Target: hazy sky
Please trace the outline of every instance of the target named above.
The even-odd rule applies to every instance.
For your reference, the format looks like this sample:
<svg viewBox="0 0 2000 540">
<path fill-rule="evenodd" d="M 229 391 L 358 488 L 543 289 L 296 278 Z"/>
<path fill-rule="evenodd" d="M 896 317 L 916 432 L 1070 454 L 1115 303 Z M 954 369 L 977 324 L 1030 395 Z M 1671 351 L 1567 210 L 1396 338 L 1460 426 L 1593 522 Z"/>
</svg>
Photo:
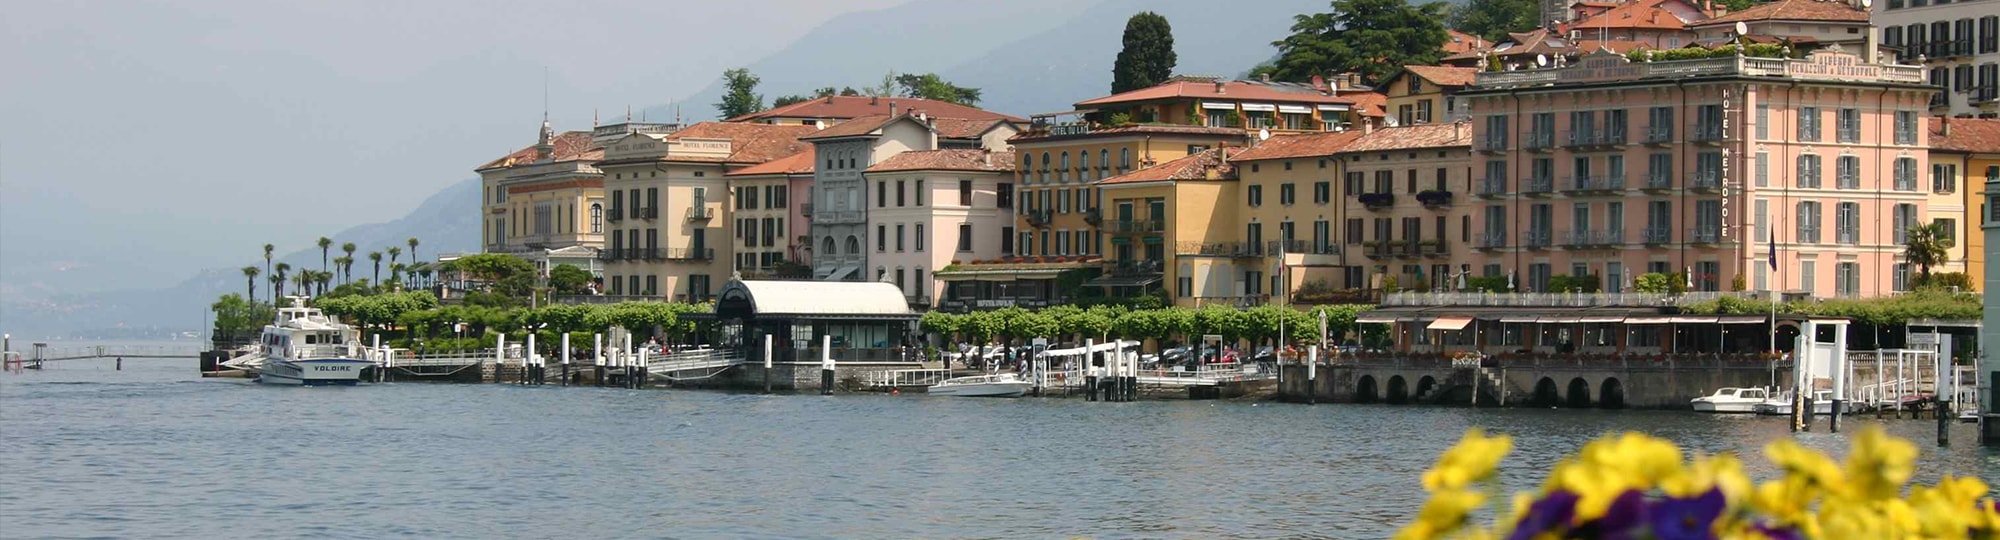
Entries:
<svg viewBox="0 0 2000 540">
<path fill-rule="evenodd" d="M 445 185 L 474 176 L 473 166 L 532 142 L 542 112 L 544 67 L 548 70 L 550 107 L 557 129 L 587 129 L 595 107 L 608 120 L 632 106 L 656 105 L 698 91 L 727 69 L 772 53 L 835 14 L 893 6 L 909 0 L 776 0 L 588 2 L 426 0 L 421 2 L 276 2 L 262 1 L 118 1 L 13 3 L 0 20 L 0 273 L 0 281 L 40 278 L 57 266 L 122 266 L 131 287 L 175 283 L 196 268 L 248 265 L 267 241 L 288 252 L 351 225 L 396 218 Z M 711 104 L 690 104 L 686 108 L 706 116 Z"/>
</svg>

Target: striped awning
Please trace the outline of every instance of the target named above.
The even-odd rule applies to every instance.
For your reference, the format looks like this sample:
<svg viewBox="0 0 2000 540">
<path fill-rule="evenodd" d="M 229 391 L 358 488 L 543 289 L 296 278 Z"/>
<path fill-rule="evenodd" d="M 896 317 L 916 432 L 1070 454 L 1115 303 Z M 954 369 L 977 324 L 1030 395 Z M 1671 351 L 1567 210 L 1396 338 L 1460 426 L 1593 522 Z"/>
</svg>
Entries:
<svg viewBox="0 0 2000 540">
<path fill-rule="evenodd" d="M 1469 316 L 1441 316 L 1427 327 L 1428 330 L 1455 331 L 1463 329 L 1473 322 L 1473 318 Z"/>
<path fill-rule="evenodd" d="M 1241 105 L 1242 110 L 1247 111 L 1268 112 L 1272 112 L 1276 110 L 1276 106 L 1272 104 L 1252 103 L 1245 103 Z"/>
<path fill-rule="evenodd" d="M 1313 111 L 1311 108 L 1303 106 L 1289 105 L 1278 105 L 1278 110 L 1280 113 L 1293 114 L 1309 114 Z"/>
</svg>

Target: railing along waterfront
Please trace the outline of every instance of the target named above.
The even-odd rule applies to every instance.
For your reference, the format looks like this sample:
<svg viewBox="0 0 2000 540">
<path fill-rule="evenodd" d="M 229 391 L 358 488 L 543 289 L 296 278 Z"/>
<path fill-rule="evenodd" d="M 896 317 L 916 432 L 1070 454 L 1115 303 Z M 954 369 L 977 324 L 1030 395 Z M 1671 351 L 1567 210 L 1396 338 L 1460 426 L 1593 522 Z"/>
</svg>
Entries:
<svg viewBox="0 0 2000 540">
<path fill-rule="evenodd" d="M 1734 56 L 1730 57 L 1686 60 L 1629 62 L 1620 69 L 1629 69 L 1628 74 L 1616 78 L 1626 80 L 1649 79 L 1671 79 L 1692 77 L 1736 75 L 1838 81 L 1872 81 L 1920 84 L 1924 82 L 1922 66 L 1854 63 L 1850 64 L 1832 64 L 1814 61 L 1810 58 L 1796 59 Z M 1566 67 L 1509 71 L 1483 71 L 1476 74 L 1474 86 L 1485 88 L 1550 85 L 1573 80 L 1600 80 L 1605 77 L 1600 70 L 1584 65 L 1581 60 Z"/>
<path fill-rule="evenodd" d="M 1691 291 L 1676 295 L 1665 293 L 1496 293 L 1468 292 L 1398 292 L 1384 295 L 1381 306 L 1388 307 L 1461 306 L 1502 307 L 1584 307 L 1607 306 L 1670 306 L 1717 299 L 1722 297 L 1751 298 L 1751 293 L 1720 291 Z"/>
</svg>

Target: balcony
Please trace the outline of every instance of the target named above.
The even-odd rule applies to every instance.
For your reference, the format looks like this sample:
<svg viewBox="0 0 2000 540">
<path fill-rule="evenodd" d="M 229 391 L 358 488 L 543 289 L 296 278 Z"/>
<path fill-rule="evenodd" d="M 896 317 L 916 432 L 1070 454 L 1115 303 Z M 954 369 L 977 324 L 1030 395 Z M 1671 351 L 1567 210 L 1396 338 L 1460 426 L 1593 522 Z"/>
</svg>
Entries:
<svg viewBox="0 0 2000 540">
<path fill-rule="evenodd" d="M 1644 130 L 1645 135 L 1644 139 L 1644 143 L 1648 145 L 1662 145 L 1672 143 L 1672 130 L 1668 127 L 1658 127 L 1650 126 Z"/>
<path fill-rule="evenodd" d="M 1843 245 L 1858 245 L 1858 230 L 1843 228 L 1836 231 L 1836 242 Z"/>
<path fill-rule="evenodd" d="M 1508 140 L 1504 135 L 1498 136 L 1488 135 L 1477 139 L 1476 147 L 1479 151 L 1486 152 L 1498 152 L 1507 150 Z"/>
<path fill-rule="evenodd" d="M 1101 209 L 1096 208 L 1092 208 L 1084 211 L 1084 221 L 1091 226 L 1101 226 L 1103 219 Z"/>
<path fill-rule="evenodd" d="M 1359 202 L 1365 206 L 1370 210 L 1382 210 L 1394 205 L 1395 197 L 1392 193 L 1364 193 L 1357 196 Z"/>
<path fill-rule="evenodd" d="M 1493 198 L 1503 196 L 1508 192 L 1507 182 L 1504 177 L 1486 177 L 1478 180 L 1478 183 L 1476 195 L 1483 198 Z"/>
<path fill-rule="evenodd" d="M 1522 193 L 1530 195 L 1546 195 L 1554 192 L 1554 182 L 1552 177 L 1529 177 L 1523 184 L 1525 187 Z"/>
<path fill-rule="evenodd" d="M 1704 170 L 1688 174 L 1688 189 L 1693 190 L 1702 191 L 1717 190 L 1721 188 L 1721 176 L 1719 170 Z"/>
<path fill-rule="evenodd" d="M 1968 102 L 1975 105 L 1985 106 L 1989 107 L 1993 105 L 2000 104 L 2000 88 L 1992 87 L 1976 88 L 1968 98 Z"/>
<path fill-rule="evenodd" d="M 1647 227 L 1644 232 L 1644 243 L 1648 245 L 1663 245 L 1672 243 L 1671 234 L 1671 229 L 1666 227 Z"/>
<path fill-rule="evenodd" d="M 669 249 L 649 250 L 660 254 L 660 258 L 667 260 L 714 260 L 714 248 L 667 248 Z"/>
<path fill-rule="evenodd" d="M 1194 242 L 1177 242 L 1176 247 L 1176 254 L 1182 256 L 1223 257 L 1234 258 L 1248 258 L 1261 257 L 1263 253 L 1263 247 L 1260 243 L 1252 242 L 1214 242 L 1210 243 Z"/>
<path fill-rule="evenodd" d="M 1452 204 L 1453 198 L 1453 194 L 1447 191 L 1433 190 L 1420 192 L 1415 196 L 1421 205 L 1428 209 L 1443 209 L 1448 207 Z"/>
<path fill-rule="evenodd" d="M 1284 254 L 1327 255 L 1336 255 L 1340 254 L 1339 246 L 1329 243 L 1315 245 L 1310 240 L 1274 240 L 1266 242 L 1265 253 L 1273 255 Z"/>
<path fill-rule="evenodd" d="M 1508 243 L 1507 234 L 1503 232 L 1487 232 L 1479 235 L 1476 240 L 1475 248 L 1483 250 L 1498 249 L 1507 247 Z"/>
<path fill-rule="evenodd" d="M 1726 135 L 1720 124 L 1695 123 L 1690 127 L 1689 136 L 1691 141 L 1698 143 L 1718 143 L 1725 140 Z"/>
<path fill-rule="evenodd" d="M 1575 194 L 1588 193 L 1607 193 L 1624 191 L 1624 176 L 1571 176 L 1565 180 L 1566 192 Z"/>
<path fill-rule="evenodd" d="M 1372 240 L 1362 242 L 1364 255 L 1371 259 L 1382 259 L 1392 257 L 1396 255 L 1398 251 L 1399 243 L 1387 240 Z"/>
<path fill-rule="evenodd" d="M 624 212 L 622 208 L 618 207 L 613 207 L 606 212 L 606 221 L 613 223 L 621 222 L 624 217 Z"/>
<path fill-rule="evenodd" d="M 1443 258 L 1449 256 L 1448 244 L 1443 240 L 1428 240 L 1416 242 L 1416 250 L 1419 255 L 1426 258 Z"/>
<path fill-rule="evenodd" d="M 1564 232 L 1563 239 L 1563 246 L 1574 249 L 1581 249 L 1607 247 L 1614 247 L 1622 244 L 1622 230 L 1572 230 Z"/>
<path fill-rule="evenodd" d="M 602 249 L 596 255 L 596 259 L 606 261 L 617 260 L 623 258 L 623 249 Z"/>
<path fill-rule="evenodd" d="M 1105 273 L 1115 277 L 1144 277 L 1157 276 L 1162 273 L 1163 264 L 1159 261 L 1142 259 L 1126 261 L 1114 261 L 1106 266 Z"/>
<path fill-rule="evenodd" d="M 708 220 L 714 218 L 714 210 L 705 206 L 688 207 L 686 214 L 686 220 L 691 222 Z"/>
<path fill-rule="evenodd" d="M 1696 227 L 1688 229 L 1688 235 L 1689 243 L 1694 244 L 1716 244 L 1721 242 L 1721 230 L 1719 226 L 1710 226 L 1708 227 Z"/>
<path fill-rule="evenodd" d="M 1552 236 L 1550 230 L 1529 230 L 1524 235 L 1524 247 L 1531 249 L 1545 249 L 1551 246 Z"/>
<path fill-rule="evenodd" d="M 1054 213 L 1050 210 L 1029 210 L 1023 213 L 1024 219 L 1029 226 L 1033 228 L 1046 228 L 1051 225 Z"/>
<path fill-rule="evenodd" d="M 1663 171 L 1652 171 L 1647 174 L 1644 190 L 1657 191 L 1672 190 L 1671 175 Z"/>
<path fill-rule="evenodd" d="M 801 215 L 804 217 L 809 219 L 813 217 L 814 213 L 814 204 L 809 202 L 801 204 Z"/>
<path fill-rule="evenodd" d="M 1565 134 L 1564 146 L 1573 148 L 1597 146 L 1600 135 L 1594 131 L 1573 130 Z"/>
<path fill-rule="evenodd" d="M 1158 234 L 1164 232 L 1164 223 L 1157 220 L 1121 220 L 1112 222 L 1110 232 L 1116 235 L 1145 235 Z"/>
<path fill-rule="evenodd" d="M 1797 242 L 1801 244 L 1816 244 L 1820 243 L 1820 229 L 1817 227 L 1801 227 L 1797 229 Z"/>
<path fill-rule="evenodd" d="M 1546 151 L 1553 148 L 1555 137 L 1553 132 L 1529 132 L 1523 136 L 1523 148 L 1532 151 Z"/>
</svg>

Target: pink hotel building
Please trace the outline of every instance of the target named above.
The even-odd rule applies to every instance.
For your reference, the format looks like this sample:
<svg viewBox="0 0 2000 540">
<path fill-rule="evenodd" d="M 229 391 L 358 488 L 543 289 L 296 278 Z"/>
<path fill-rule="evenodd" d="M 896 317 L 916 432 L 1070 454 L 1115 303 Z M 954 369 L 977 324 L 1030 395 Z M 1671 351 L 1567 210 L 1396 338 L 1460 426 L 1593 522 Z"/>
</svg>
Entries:
<svg viewBox="0 0 2000 540">
<path fill-rule="evenodd" d="M 1739 57 L 1646 62 L 1602 52 L 1584 55 L 1562 67 L 1481 73 L 1461 95 L 1473 110 L 1472 198 L 1458 211 L 1471 213 L 1473 253 L 1465 268 L 1480 276 L 1513 275 L 1520 290 L 1544 291 L 1553 275 L 1598 275 L 1607 293 L 1628 290 L 1638 274 L 1691 272 L 1692 290 L 1731 290 L 1738 275 L 1747 291 L 1807 292 L 1819 297 L 1876 296 L 1902 289 L 1912 272 L 1902 261 L 1901 238 L 1907 226 L 1965 212 L 1928 203 L 1947 200 L 1927 178 L 1925 117 L 1932 92 L 1918 67 L 1878 64 L 1835 47 L 1798 59 Z"/>
</svg>

